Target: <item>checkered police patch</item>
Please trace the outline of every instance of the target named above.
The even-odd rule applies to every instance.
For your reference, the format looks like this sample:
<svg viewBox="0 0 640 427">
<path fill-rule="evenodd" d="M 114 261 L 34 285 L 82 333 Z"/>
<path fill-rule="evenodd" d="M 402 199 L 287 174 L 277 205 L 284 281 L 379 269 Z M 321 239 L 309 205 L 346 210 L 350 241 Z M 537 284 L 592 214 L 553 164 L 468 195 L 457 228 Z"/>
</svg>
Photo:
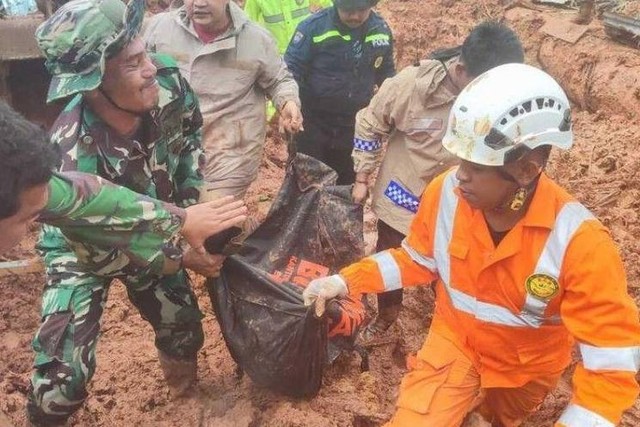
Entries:
<svg viewBox="0 0 640 427">
<path fill-rule="evenodd" d="M 392 179 L 389 184 L 384 193 L 386 197 L 390 199 L 394 204 L 411 212 L 416 213 L 418 209 L 420 201 L 420 198 L 416 196 L 397 182 Z"/>
<path fill-rule="evenodd" d="M 354 138 L 353 142 L 354 148 L 364 151 L 375 151 L 380 149 L 382 145 L 380 141 L 378 140 L 371 140 L 373 141 L 363 140 L 358 138 Z"/>
</svg>

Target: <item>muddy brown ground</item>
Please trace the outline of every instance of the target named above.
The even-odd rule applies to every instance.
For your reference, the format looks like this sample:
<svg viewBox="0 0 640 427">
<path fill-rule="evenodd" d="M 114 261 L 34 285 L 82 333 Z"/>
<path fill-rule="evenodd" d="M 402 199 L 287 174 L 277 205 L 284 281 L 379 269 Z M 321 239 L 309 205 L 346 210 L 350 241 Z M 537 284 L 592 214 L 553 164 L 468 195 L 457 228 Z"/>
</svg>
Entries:
<svg viewBox="0 0 640 427">
<path fill-rule="evenodd" d="M 76 426 L 337 426 L 379 426 L 391 416 L 406 354 L 420 346 L 429 323 L 433 297 L 428 289 L 409 291 L 401 318 L 403 342 L 379 347 L 372 351 L 370 372 L 360 373 L 358 356 L 344 355 L 327 371 L 322 389 L 317 397 L 308 401 L 287 399 L 257 387 L 247 378 L 238 379 L 234 374 L 235 366 L 226 349 L 200 278 L 195 278 L 195 287 L 205 318 L 206 343 L 199 355 L 199 385 L 189 397 L 176 401 L 170 401 L 158 364 L 151 330 L 128 302 L 122 285 L 114 283 L 103 320 L 102 337 L 97 350 L 98 370 L 90 386 L 90 398 L 69 424 Z M 544 35 L 539 30 L 549 18 L 570 19 L 571 11 L 550 9 L 522 1 L 517 3 L 495 0 L 386 0 L 380 8 L 395 32 L 398 68 L 411 64 L 435 48 L 459 44 L 475 23 L 488 18 L 504 19 L 514 27 L 523 39 L 529 63 L 541 66 L 560 79 L 574 103 L 576 144 L 570 152 L 553 156 L 549 174 L 572 192 L 608 226 L 620 248 L 628 272 L 629 292 L 640 303 L 640 156 L 638 146 L 640 139 L 640 52 L 617 44 L 607 38 L 598 20 L 593 22 L 584 36 L 574 45 Z M 0 408 L 16 426 L 25 425 L 23 409 L 32 359 L 30 339 L 38 324 L 38 310 L 43 279 L 39 274 L 12 280 L 0 280 Z M 283 176 L 284 145 L 270 137 L 260 177 L 249 196 L 250 207 L 260 216 L 265 214 Z M 564 379 L 526 426 L 550 426 L 565 406 L 570 395 L 570 375 Z M 12 259 L 32 257 L 33 235 L 6 257 Z M 640 426 L 640 402 L 623 419 L 623 426 Z M 369 248 L 374 243 L 372 218 L 368 216 L 367 228 Z"/>
</svg>

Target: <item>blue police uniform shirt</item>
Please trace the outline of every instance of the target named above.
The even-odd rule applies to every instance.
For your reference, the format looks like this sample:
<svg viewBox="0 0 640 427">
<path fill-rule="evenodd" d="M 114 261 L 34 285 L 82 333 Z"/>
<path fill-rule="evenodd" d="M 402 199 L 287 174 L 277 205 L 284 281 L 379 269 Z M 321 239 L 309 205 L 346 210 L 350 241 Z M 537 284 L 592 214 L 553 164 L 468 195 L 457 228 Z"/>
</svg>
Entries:
<svg viewBox="0 0 640 427">
<path fill-rule="evenodd" d="M 393 42 L 391 30 L 383 18 L 373 11 L 367 20 L 361 27 L 354 29 L 349 28 L 340 21 L 337 10 L 334 6 L 323 10 L 309 17 L 298 25 L 285 54 L 285 62 L 299 85 L 303 111 L 307 114 L 327 114 L 333 116 L 341 116 L 353 125 L 356 112 L 367 105 L 373 95 L 374 87 L 380 85 L 385 78 L 395 75 L 395 67 L 393 61 Z"/>
</svg>

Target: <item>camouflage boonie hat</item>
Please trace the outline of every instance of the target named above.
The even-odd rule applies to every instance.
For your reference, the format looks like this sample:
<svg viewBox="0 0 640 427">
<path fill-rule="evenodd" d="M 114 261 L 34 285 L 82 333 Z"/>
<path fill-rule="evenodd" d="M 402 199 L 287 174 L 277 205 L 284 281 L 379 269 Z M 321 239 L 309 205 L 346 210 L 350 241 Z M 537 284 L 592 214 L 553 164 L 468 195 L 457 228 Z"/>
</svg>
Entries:
<svg viewBox="0 0 640 427">
<path fill-rule="evenodd" d="M 36 30 L 36 40 L 46 59 L 46 66 L 52 76 L 47 98 L 47 103 L 80 92 L 89 91 L 99 87 L 104 71 L 106 59 L 118 53 L 139 33 L 144 15 L 144 0 L 131 0 L 127 6 L 120 0 L 73 0 L 60 8 Z"/>
</svg>

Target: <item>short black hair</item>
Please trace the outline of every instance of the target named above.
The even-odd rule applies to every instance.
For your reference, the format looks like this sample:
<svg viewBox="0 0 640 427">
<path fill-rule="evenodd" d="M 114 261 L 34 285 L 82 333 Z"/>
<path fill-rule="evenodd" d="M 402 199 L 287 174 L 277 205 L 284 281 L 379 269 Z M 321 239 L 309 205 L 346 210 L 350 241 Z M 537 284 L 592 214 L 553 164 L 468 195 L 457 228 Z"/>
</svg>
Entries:
<svg viewBox="0 0 640 427">
<path fill-rule="evenodd" d="M 515 32 L 505 25 L 494 21 L 486 21 L 473 28 L 462 44 L 461 53 L 461 60 L 465 66 L 468 74 L 474 78 L 485 72 L 497 66 L 509 63 L 524 63 L 524 51 L 520 40 Z"/>
<path fill-rule="evenodd" d="M 0 100 L 0 220 L 16 214 L 20 208 L 19 199 L 22 193 L 32 187 L 46 183 L 50 180 L 52 173 L 58 162 L 58 155 L 51 145 L 47 141 L 46 133 L 38 126 L 30 122 L 10 107 L 4 101 Z"/>
</svg>

